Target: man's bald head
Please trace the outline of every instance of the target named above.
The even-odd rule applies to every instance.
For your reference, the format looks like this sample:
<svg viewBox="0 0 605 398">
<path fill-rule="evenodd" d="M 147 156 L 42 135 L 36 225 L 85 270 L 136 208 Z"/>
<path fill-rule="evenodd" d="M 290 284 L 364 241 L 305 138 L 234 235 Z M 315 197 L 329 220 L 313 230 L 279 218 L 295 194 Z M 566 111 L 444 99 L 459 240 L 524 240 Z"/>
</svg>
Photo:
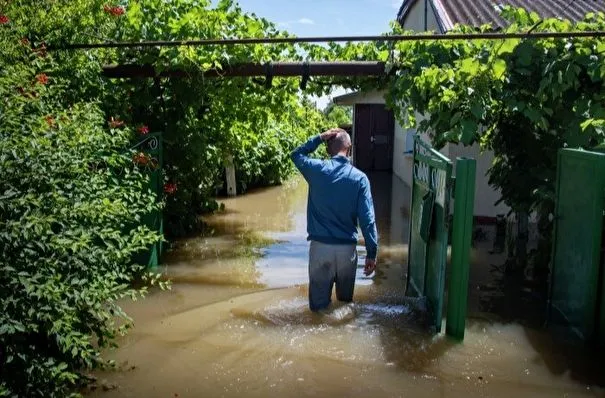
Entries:
<svg viewBox="0 0 605 398">
<path fill-rule="evenodd" d="M 349 134 L 345 130 L 338 128 L 329 130 L 336 133 L 336 135 L 327 141 L 327 151 L 330 156 L 342 155 L 347 156 L 349 148 L 351 147 L 351 140 Z"/>
</svg>

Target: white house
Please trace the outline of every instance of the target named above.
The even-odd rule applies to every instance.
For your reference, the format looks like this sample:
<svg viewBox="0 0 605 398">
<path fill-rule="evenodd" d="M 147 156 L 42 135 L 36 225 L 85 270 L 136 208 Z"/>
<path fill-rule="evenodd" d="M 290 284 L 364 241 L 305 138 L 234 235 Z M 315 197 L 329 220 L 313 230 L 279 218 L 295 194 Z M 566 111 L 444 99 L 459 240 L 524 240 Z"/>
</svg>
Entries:
<svg viewBox="0 0 605 398">
<path fill-rule="evenodd" d="M 395 119 L 392 111 L 385 108 L 384 92 L 376 91 L 345 94 L 334 98 L 334 103 L 353 106 L 353 160 L 357 167 L 365 171 L 391 171 L 410 187 L 412 179 L 412 146 L 415 129 L 405 129 Z M 493 2 L 485 0 L 404 0 L 397 15 L 397 20 L 406 30 L 446 32 L 458 24 L 479 26 L 489 22 L 497 29 L 504 26 L 505 22 L 500 18 Z M 477 159 L 477 172 L 474 214 L 478 220 L 492 221 L 498 214 L 505 214 L 510 210 L 503 204 L 495 205 L 500 198 L 500 193 L 488 184 L 487 172 L 492 163 L 494 157 L 492 152 L 481 153 L 478 144 L 468 147 L 461 145 L 448 144 L 439 151 L 454 161 L 458 157 L 471 157 Z M 588 12 L 605 11 L 605 2 L 576 1 L 570 4 L 569 0 L 497 0 L 498 4 L 509 4 L 522 7 L 530 11 L 534 11 L 544 17 L 562 17 L 574 20 L 581 19 Z M 423 140 L 430 142 L 429 136 L 424 135 Z"/>
<path fill-rule="evenodd" d="M 335 104 L 353 106 L 353 126 L 352 131 L 353 151 L 352 155 L 354 164 L 361 169 L 368 172 L 379 171 L 391 171 L 407 185 L 412 186 L 412 154 L 414 129 L 405 129 L 395 119 L 392 111 L 387 110 L 385 105 L 384 92 L 378 91 L 372 91 L 347 94 L 334 98 Z M 480 153 L 478 145 L 467 147 L 460 145 L 448 144 L 439 151 L 454 161 L 457 157 L 471 157 L 477 159 L 477 172 L 474 215 L 479 219 L 491 220 L 498 214 L 504 214 L 508 212 L 508 208 L 504 204 L 494 205 L 500 197 L 499 193 L 489 186 L 486 173 L 493 159 L 493 153 Z M 429 136 L 423 135 L 425 141 L 430 142 Z"/>
</svg>

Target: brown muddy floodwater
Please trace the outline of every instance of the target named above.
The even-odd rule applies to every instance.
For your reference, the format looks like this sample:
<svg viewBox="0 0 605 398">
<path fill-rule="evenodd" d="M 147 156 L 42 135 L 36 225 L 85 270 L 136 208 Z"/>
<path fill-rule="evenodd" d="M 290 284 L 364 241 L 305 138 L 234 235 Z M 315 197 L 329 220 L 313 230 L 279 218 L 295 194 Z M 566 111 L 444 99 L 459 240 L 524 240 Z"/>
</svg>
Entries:
<svg viewBox="0 0 605 398">
<path fill-rule="evenodd" d="M 118 364 L 118 370 L 97 373 L 101 387 L 89 394 L 96 397 L 338 397 L 602 397 L 600 369 L 588 365 L 584 357 L 577 359 L 544 332 L 482 312 L 475 295 L 475 280 L 484 278 L 491 262 L 498 261 L 474 249 L 474 262 L 481 264 L 471 272 L 471 313 L 464 343 L 456 343 L 441 335 L 431 335 L 423 326 L 423 312 L 414 302 L 404 299 L 407 221 L 409 189 L 396 178 L 386 174 L 372 177 L 381 248 L 379 269 L 373 279 L 363 277 L 360 264 L 354 305 L 335 305 L 327 315 L 314 315 L 307 308 L 307 244 L 305 237 L 306 183 L 297 179 L 283 186 L 257 191 L 238 198 L 223 200 L 227 211 L 205 219 L 214 229 L 213 233 L 179 242 L 165 260 L 165 271 L 174 281 L 170 292 L 153 291 L 145 301 L 123 303 L 135 322 L 135 329 L 119 342 L 121 348 L 106 353 Z"/>
</svg>

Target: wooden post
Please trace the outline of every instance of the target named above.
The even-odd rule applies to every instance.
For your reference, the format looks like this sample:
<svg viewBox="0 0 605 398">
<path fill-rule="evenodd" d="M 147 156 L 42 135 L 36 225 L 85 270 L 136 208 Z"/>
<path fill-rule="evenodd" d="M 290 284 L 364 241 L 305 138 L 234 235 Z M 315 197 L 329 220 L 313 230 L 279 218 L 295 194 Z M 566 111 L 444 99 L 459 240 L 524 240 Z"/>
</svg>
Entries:
<svg viewBox="0 0 605 398">
<path fill-rule="evenodd" d="M 235 168 L 233 160 L 233 156 L 229 155 L 226 161 L 226 169 L 225 167 L 226 173 L 227 195 L 230 196 L 236 196 L 237 194 L 236 181 Z"/>
</svg>

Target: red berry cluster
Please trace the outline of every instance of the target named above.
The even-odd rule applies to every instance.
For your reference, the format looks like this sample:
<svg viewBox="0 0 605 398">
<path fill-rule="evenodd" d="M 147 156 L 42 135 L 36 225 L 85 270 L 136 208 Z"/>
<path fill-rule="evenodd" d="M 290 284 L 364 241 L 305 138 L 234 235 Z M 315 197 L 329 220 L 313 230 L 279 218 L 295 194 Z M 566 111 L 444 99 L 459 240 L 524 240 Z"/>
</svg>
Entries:
<svg viewBox="0 0 605 398">
<path fill-rule="evenodd" d="M 111 6 L 106 4 L 103 8 L 105 12 L 110 14 L 114 16 L 120 16 L 124 14 L 126 12 L 125 11 L 124 7 L 120 6 Z"/>
<path fill-rule="evenodd" d="M 54 127 L 56 122 L 55 123 L 55 119 L 52 116 L 48 115 L 44 118 L 46 122 L 50 127 Z"/>
<path fill-rule="evenodd" d="M 150 131 L 148 126 L 144 125 L 142 125 L 137 129 L 139 133 L 139 134 L 143 135 L 147 135 Z"/>
<path fill-rule="evenodd" d="M 10 20 L 9 19 L 6 15 L 0 14 L 0 25 L 7 24 L 8 24 Z"/>
<path fill-rule="evenodd" d="M 109 119 L 109 124 L 110 128 L 118 128 L 123 126 L 124 124 L 124 122 L 119 119 L 114 119 L 114 117 L 111 117 L 110 121 Z"/>
<path fill-rule="evenodd" d="M 36 77 L 37 82 L 44 85 L 48 83 L 49 78 L 48 77 L 45 73 L 40 73 L 42 74 L 38 74 Z"/>
<path fill-rule="evenodd" d="M 143 166 L 147 166 L 150 162 L 150 160 L 147 155 L 142 152 L 139 152 L 133 155 L 133 162 L 138 165 Z"/>
<path fill-rule="evenodd" d="M 177 187 L 176 183 L 166 183 L 164 186 L 164 192 L 167 194 L 172 194 L 176 192 L 177 188 Z"/>
</svg>

